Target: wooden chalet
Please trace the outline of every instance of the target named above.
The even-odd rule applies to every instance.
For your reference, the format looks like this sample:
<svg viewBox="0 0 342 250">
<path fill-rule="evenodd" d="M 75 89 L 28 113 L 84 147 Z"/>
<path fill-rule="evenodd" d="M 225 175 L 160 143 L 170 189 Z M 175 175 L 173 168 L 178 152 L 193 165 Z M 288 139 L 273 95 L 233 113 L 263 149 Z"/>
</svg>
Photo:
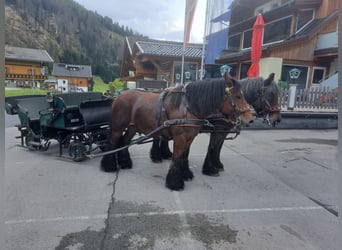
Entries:
<svg viewBox="0 0 342 250">
<path fill-rule="evenodd" d="M 65 92 L 88 92 L 91 83 L 90 82 L 92 77 L 92 73 L 91 66 L 87 65 L 77 65 L 61 63 L 55 63 L 53 66 L 52 76 L 56 77 L 57 87 L 56 91 Z"/>
<path fill-rule="evenodd" d="M 7 86 L 20 87 L 34 87 L 41 88 L 43 81 L 47 79 L 48 75 L 47 69 L 46 67 L 49 63 L 53 63 L 53 60 L 46 50 L 35 49 L 29 48 L 24 48 L 5 45 L 5 83 Z"/>
<path fill-rule="evenodd" d="M 227 48 L 220 54 L 214 63 L 221 64 L 227 64 L 232 66 L 232 74 L 239 78 L 243 78 L 247 76 L 247 72 L 251 64 L 250 58 L 252 34 L 253 25 L 256 19 L 257 13 L 262 13 L 265 24 L 264 29 L 263 38 L 262 57 L 260 61 L 260 75 L 265 77 L 272 72 L 276 72 L 276 79 L 289 83 L 296 84 L 298 88 L 302 89 L 320 85 L 323 80 L 334 75 L 338 70 L 338 46 L 337 44 L 338 0 L 256 0 L 252 1 L 248 0 L 235 0 L 233 3 L 229 28 L 228 43 Z M 294 80 L 289 77 L 289 71 L 294 68 L 299 69 L 301 73 L 298 79 Z"/>
<path fill-rule="evenodd" d="M 128 88 L 134 87 L 162 88 L 172 86 L 181 82 L 181 67 L 182 61 L 183 43 L 178 42 L 151 40 L 137 40 L 132 38 L 126 37 L 123 59 L 121 70 L 121 79 L 126 83 Z M 198 79 L 201 66 L 202 48 L 202 44 L 189 44 L 186 48 L 185 52 L 184 75 L 184 83 Z"/>
</svg>

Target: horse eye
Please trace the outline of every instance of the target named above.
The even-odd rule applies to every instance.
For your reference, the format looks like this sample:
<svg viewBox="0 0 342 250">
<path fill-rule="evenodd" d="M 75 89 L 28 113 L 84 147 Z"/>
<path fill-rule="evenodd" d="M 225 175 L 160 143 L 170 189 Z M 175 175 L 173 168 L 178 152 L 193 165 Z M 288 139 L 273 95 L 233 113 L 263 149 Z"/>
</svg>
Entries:
<svg viewBox="0 0 342 250">
<path fill-rule="evenodd" d="M 241 99 L 241 96 L 236 96 L 236 99 Z"/>
</svg>

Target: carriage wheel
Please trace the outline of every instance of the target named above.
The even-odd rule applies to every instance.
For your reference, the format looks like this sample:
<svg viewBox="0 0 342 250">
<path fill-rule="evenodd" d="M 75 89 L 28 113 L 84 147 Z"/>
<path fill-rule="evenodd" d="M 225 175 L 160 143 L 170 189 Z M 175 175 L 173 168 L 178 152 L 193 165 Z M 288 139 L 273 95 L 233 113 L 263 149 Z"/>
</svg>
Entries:
<svg viewBox="0 0 342 250">
<path fill-rule="evenodd" d="M 99 134 L 97 138 L 97 144 L 101 151 L 104 152 L 107 150 L 108 146 L 108 135 L 104 134 Z"/>
<path fill-rule="evenodd" d="M 69 155 L 73 160 L 77 162 L 82 161 L 85 157 L 85 153 L 86 149 L 84 144 L 80 142 L 74 142 L 70 144 L 69 149 Z"/>
<path fill-rule="evenodd" d="M 25 143 L 26 147 L 30 150 L 40 150 L 40 145 L 36 145 L 34 144 L 40 143 L 40 139 L 35 136 L 32 132 L 28 132 L 26 136 L 25 137 Z"/>
</svg>

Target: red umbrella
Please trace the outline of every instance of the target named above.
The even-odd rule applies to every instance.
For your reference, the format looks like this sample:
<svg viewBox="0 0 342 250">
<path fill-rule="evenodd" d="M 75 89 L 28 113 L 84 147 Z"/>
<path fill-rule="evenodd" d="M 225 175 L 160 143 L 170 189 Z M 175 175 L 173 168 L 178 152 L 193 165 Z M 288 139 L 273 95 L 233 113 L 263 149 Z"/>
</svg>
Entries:
<svg viewBox="0 0 342 250">
<path fill-rule="evenodd" d="M 248 77 L 258 77 L 259 75 L 259 63 L 262 53 L 262 42 L 264 26 L 264 22 L 263 18 L 261 14 L 258 14 L 258 15 L 255 22 L 253 26 L 252 40 L 251 51 L 251 59 L 252 63 L 247 73 Z"/>
</svg>

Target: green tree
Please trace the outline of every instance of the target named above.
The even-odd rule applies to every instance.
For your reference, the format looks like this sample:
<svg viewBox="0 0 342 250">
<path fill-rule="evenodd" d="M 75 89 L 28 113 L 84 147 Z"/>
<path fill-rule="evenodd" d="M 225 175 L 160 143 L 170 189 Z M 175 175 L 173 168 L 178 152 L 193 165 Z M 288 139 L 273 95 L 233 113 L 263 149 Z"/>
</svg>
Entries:
<svg viewBox="0 0 342 250">
<path fill-rule="evenodd" d="M 114 81 L 109 83 L 108 85 L 108 89 L 111 95 L 116 95 L 114 94 L 118 91 L 122 91 L 124 86 L 124 83 L 120 80 L 122 79 L 116 78 Z"/>
</svg>

